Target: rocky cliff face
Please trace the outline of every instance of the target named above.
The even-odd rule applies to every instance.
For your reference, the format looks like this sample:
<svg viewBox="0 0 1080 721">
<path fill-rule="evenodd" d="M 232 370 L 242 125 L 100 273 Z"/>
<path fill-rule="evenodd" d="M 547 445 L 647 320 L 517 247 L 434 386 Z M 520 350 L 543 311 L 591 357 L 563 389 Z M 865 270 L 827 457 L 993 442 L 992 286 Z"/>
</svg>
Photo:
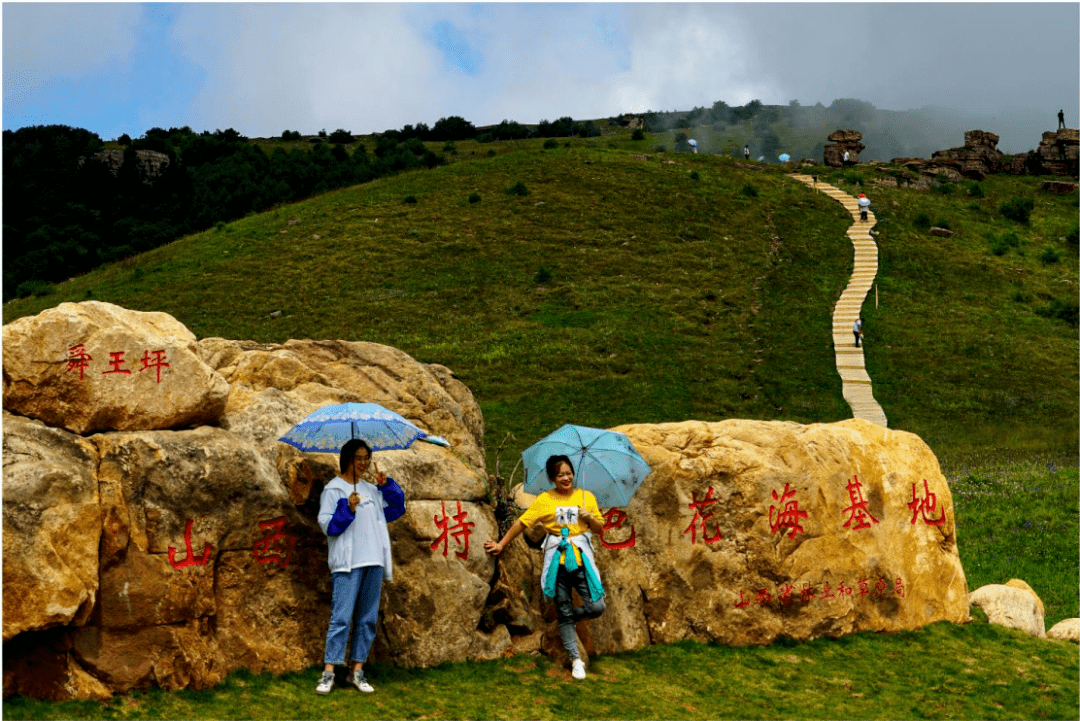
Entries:
<svg viewBox="0 0 1080 721">
<path fill-rule="evenodd" d="M 862 133 L 854 130 L 838 130 L 827 137 L 833 144 L 824 146 L 824 154 L 823 158 L 825 166 L 842 167 L 844 163 L 844 152 L 848 153 L 848 163 L 858 163 L 858 153 L 865 149 L 865 145 L 861 144 Z"/>
<path fill-rule="evenodd" d="M 376 401 L 452 442 L 451 450 L 420 442 L 403 451 L 378 452 L 376 461 L 407 492 L 407 513 L 391 525 L 395 580 L 384 585 L 382 613 L 372 658 L 415 667 L 537 650 L 561 658 L 553 607 L 539 593 L 540 554 L 518 541 L 496 561 L 483 551 L 483 541 L 499 537 L 484 467 L 482 416 L 469 390 L 445 367 L 421 364 L 395 348 L 364 342 L 306 341 L 266 344 L 212 338 L 198 341 L 170 316 L 91 302 L 61 306 L 4 326 L 3 511 L 4 691 L 54 699 L 99 698 L 134 687 L 206 688 L 237 668 L 275 672 L 301 670 L 321 662 L 329 609 L 326 540 L 316 522 L 319 493 L 336 471 L 336 456 L 300 453 L 276 438 L 318 406 L 349 401 Z M 606 615 L 578 628 L 588 653 L 606 653 L 690 637 L 739 644 L 921 626 L 939 620 L 964 621 L 968 610 L 949 489 L 930 450 L 915 436 L 854 420 L 829 425 L 735 421 L 622 427 L 654 470 L 626 509 L 605 509 L 605 530 L 594 542 L 608 597 Z"/>
<path fill-rule="evenodd" d="M 170 164 L 170 159 L 168 155 L 155 151 L 144 149 L 134 150 L 133 160 L 140 179 L 143 184 L 150 185 L 167 170 Z M 92 156 L 102 162 L 114 177 L 118 176 L 125 159 L 125 150 L 119 149 L 107 149 Z"/>
</svg>

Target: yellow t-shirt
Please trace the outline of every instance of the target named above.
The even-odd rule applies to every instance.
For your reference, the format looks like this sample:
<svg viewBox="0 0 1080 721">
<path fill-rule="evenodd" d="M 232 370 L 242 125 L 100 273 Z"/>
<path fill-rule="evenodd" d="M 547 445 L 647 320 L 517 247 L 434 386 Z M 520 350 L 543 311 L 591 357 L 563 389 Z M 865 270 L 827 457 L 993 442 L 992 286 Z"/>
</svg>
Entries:
<svg viewBox="0 0 1080 721">
<path fill-rule="evenodd" d="M 559 535 L 563 526 L 569 528 L 569 536 L 577 536 L 589 530 L 585 523 L 578 520 L 579 506 L 595 518 L 600 519 L 601 515 L 595 497 L 591 492 L 579 488 L 574 490 L 570 497 L 559 496 L 554 490 L 549 490 L 539 495 L 519 519 L 529 529 L 539 522 L 550 534 Z M 575 546 L 574 550 L 579 566 L 582 562 L 580 551 Z M 565 562 L 565 554 L 560 554 L 560 563 Z"/>
</svg>

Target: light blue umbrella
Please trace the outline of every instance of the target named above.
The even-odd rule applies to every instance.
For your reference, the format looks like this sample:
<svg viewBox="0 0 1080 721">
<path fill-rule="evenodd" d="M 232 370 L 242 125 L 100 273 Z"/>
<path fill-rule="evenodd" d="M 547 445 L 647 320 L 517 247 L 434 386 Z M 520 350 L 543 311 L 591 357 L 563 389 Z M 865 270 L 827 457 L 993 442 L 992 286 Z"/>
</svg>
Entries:
<svg viewBox="0 0 1080 721">
<path fill-rule="evenodd" d="M 546 460 L 553 455 L 567 455 L 574 466 L 575 485 L 593 493 L 600 508 L 625 507 L 651 470 L 624 433 L 567 424 L 526 449 L 522 454 L 526 478 L 523 490 L 536 495 L 553 487 L 546 473 Z"/>
<path fill-rule="evenodd" d="M 780 162 L 788 162 L 790 159 L 790 155 L 786 153 L 782 153 L 784 154 L 780 154 L 778 158 Z"/>
<path fill-rule="evenodd" d="M 427 433 L 402 416 L 375 403 L 347 403 L 328 406 L 316 410 L 298 423 L 278 440 L 289 444 L 304 452 L 340 452 L 342 446 L 350 439 L 363 439 L 373 451 L 403 449 L 409 447 L 416 439 L 428 439 Z M 444 442 L 439 436 L 431 436 Z"/>
</svg>

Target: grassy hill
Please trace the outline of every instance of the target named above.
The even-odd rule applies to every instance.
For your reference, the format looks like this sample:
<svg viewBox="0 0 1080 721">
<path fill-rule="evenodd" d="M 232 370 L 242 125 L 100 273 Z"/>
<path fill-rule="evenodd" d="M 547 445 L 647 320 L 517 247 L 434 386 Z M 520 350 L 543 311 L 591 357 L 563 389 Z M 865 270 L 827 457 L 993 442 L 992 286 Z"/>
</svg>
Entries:
<svg viewBox="0 0 1080 721">
<path fill-rule="evenodd" d="M 489 472 L 505 437 L 499 472 L 506 478 L 523 448 L 566 421 L 604 427 L 622 423 L 749 418 L 818 422 L 850 417 L 834 367 L 830 314 L 852 268 L 849 217 L 838 204 L 767 165 L 753 170 L 727 157 L 652 152 L 658 144 L 671 148 L 673 132 L 634 142 L 626 135 L 564 141 L 545 151 L 541 140 L 486 144 L 458 142 L 449 166 L 378 180 L 227 224 L 57 285 L 51 294 L 5 303 L 4 323 L 65 301 L 104 300 L 134 309 L 169 312 L 198 335 L 281 342 L 290 338 L 339 338 L 392 344 L 422 361 L 446 364 L 472 389 L 485 415 Z M 873 187 L 897 168 L 822 171 L 822 179 L 871 196 L 878 219 L 879 282 L 866 303 L 867 366 L 891 427 L 919 433 L 939 455 L 953 486 L 962 559 L 971 589 L 1015 576 L 1028 580 L 1046 601 L 1048 623 L 1077 615 L 1077 197 L 1042 194 L 1035 178 L 998 177 L 926 191 Z M 417 685 L 439 696 L 447 718 L 733 717 L 896 718 L 913 716 L 984 718 L 1075 717 L 1076 649 L 1062 642 L 1041 641 L 982 622 L 966 626 L 940 624 L 919 632 L 741 650 L 679 644 L 598 660 L 589 688 L 573 688 L 547 660 L 515 659 L 426 670 L 375 667 L 376 703 L 360 709 L 345 693 L 330 697 L 336 710 L 371 718 L 417 717 Z M 311 717 L 327 713 L 310 691 L 314 673 L 256 677 L 240 672 L 221 687 L 203 692 L 129 694 L 109 704 L 44 704 L 16 698 L 3 708 L 10 717 Z M 1027 224 L 1003 217 L 1001 205 L 1019 196 L 1034 202 Z M 956 231 L 948 240 L 930 235 L 927 221 Z M 814 673 L 799 673 L 795 663 L 810 663 Z"/>
<path fill-rule="evenodd" d="M 242 219 L 60 284 L 52 294 L 5 304 L 4 322 L 58 303 L 92 298 L 172 314 L 199 335 L 281 342 L 292 337 L 368 340 L 393 345 L 423 361 L 447 364 L 473 390 L 486 416 L 489 466 L 498 443 L 511 432 L 504 461 L 564 421 L 593 425 L 739 417 L 817 422 L 849 417 L 833 365 L 830 312 L 849 275 L 853 250 L 843 233 L 850 222 L 840 205 L 785 177 L 777 165 L 748 169 L 724 156 L 625 151 L 664 143 L 664 137 L 631 142 L 628 133 L 616 139 L 573 139 L 544 151 L 541 140 L 456 144 L 456 161 L 444 168 L 387 178 Z M 1077 444 L 1076 245 L 1065 239 L 1076 225 L 1076 197 L 1039 193 L 1036 179 L 996 176 L 980 184 L 983 198 L 968 196 L 970 184 L 948 184 L 943 192 L 870 188 L 875 172 L 823 174 L 850 190 L 865 182 L 877 214 L 881 260 L 877 290 L 865 307 L 868 369 L 891 427 L 917 432 L 948 462 L 984 453 L 1047 453 L 1075 460 Z M 1000 204 L 1016 196 L 1031 198 L 1035 205 L 1027 226 L 1001 216 Z M 943 240 L 916 226 L 918 217 L 951 226 L 956 237 Z M 1015 245 L 995 256 L 991 240 L 1010 233 Z"/>
</svg>

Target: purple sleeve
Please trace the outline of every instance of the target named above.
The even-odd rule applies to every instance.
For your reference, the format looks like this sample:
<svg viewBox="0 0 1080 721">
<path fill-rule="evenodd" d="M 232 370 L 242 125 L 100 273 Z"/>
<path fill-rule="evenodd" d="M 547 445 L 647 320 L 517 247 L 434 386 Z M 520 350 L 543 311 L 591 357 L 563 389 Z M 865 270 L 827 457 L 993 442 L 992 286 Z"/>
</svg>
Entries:
<svg viewBox="0 0 1080 721">
<path fill-rule="evenodd" d="M 404 514 L 405 510 L 405 499 L 404 492 L 395 480 L 388 477 L 385 484 L 378 488 L 381 494 L 385 503 L 384 511 L 385 519 L 389 522 L 396 520 Z"/>
<path fill-rule="evenodd" d="M 355 513 L 350 510 L 348 498 L 341 498 L 338 502 L 334 514 L 327 527 L 327 536 L 335 536 L 339 535 L 345 531 L 355 518 Z"/>
</svg>

